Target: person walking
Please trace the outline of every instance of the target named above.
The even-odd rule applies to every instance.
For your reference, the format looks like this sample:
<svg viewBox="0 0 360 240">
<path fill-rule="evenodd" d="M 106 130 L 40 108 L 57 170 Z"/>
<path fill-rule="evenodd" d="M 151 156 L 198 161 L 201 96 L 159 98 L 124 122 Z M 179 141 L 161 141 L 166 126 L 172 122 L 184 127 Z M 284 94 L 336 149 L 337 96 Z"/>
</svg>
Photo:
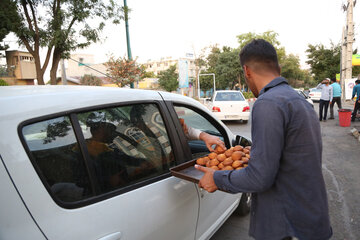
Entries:
<svg viewBox="0 0 360 240">
<path fill-rule="evenodd" d="M 246 45 L 240 52 L 240 62 L 244 72 L 246 83 L 257 98 L 252 110 L 252 123 L 251 134 L 253 142 L 251 148 L 251 159 L 247 167 L 239 170 L 225 171 L 218 171 L 195 164 L 196 169 L 205 173 L 199 182 L 199 186 L 209 192 L 213 192 L 219 189 L 232 193 L 251 192 L 252 196 L 249 235 L 256 239 L 276 240 L 296 238 L 302 240 L 315 239 L 322 240 L 329 239 L 332 235 L 332 231 L 329 218 L 327 197 L 324 179 L 322 173 L 322 142 L 320 126 L 316 113 L 310 104 L 289 86 L 287 80 L 280 76 L 280 69 L 275 48 L 268 42 L 262 39 L 255 39 Z"/>
<path fill-rule="evenodd" d="M 333 108 L 336 102 L 338 109 L 341 109 L 342 107 L 341 98 L 341 94 L 342 92 L 340 84 L 336 82 L 336 78 L 332 78 L 331 80 L 332 84 L 330 85 L 333 89 L 333 97 L 331 102 L 330 103 L 330 115 L 329 119 L 334 119 L 334 112 Z"/>
<path fill-rule="evenodd" d="M 352 96 L 352 100 L 357 95 L 356 101 L 355 102 L 354 109 L 352 113 L 351 121 L 354 122 L 358 111 L 359 111 L 360 107 L 360 79 L 359 79 L 355 81 L 355 85 L 356 84 L 353 89 Z"/>
<path fill-rule="evenodd" d="M 333 96 L 333 89 L 329 84 L 331 79 L 327 78 L 317 85 L 316 89 L 321 89 L 321 95 L 319 105 L 319 120 L 322 121 L 322 120 L 326 121 L 327 113 L 329 104 L 332 100 Z"/>
</svg>

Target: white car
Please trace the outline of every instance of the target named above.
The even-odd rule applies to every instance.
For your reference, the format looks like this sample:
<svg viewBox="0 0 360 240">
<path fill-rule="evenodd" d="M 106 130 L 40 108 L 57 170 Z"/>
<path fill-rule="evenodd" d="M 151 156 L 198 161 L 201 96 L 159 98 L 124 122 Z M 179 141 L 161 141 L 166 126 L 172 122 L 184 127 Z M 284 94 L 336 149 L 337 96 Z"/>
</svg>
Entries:
<svg viewBox="0 0 360 240">
<path fill-rule="evenodd" d="M 222 90 L 220 91 L 215 91 L 215 92 L 210 100 L 207 104 L 208 108 L 212 111 L 217 118 L 221 120 L 241 120 L 246 123 L 248 122 L 250 115 L 250 107 L 243 95 L 240 91 L 230 90 Z"/>
<path fill-rule="evenodd" d="M 313 107 L 314 107 L 313 100 L 303 92 L 303 90 L 298 89 L 294 89 L 298 94 L 306 99 L 306 101 L 308 101 L 312 106 Z"/>
<path fill-rule="evenodd" d="M 316 101 L 320 101 L 321 95 L 321 89 L 313 88 L 311 90 L 310 88 L 309 96 L 311 100 Z"/>
<path fill-rule="evenodd" d="M 209 239 L 234 211 L 240 214 L 248 214 L 250 194 L 231 194 L 220 191 L 209 193 L 199 188 L 197 184 L 172 176 L 168 169 L 209 153 L 204 143 L 199 141 L 187 141 L 178 118 L 183 118 L 187 125 L 221 137 L 228 148 L 237 144 L 248 145 L 252 143 L 241 136 L 234 136 L 224 124 L 212 117 L 211 112 L 198 102 L 190 98 L 165 92 L 99 87 L 67 86 L 20 86 L 16 87 L 0 87 L 0 190 L 0 239 L 102 239 L 154 239 L 158 240 L 179 239 Z"/>
</svg>

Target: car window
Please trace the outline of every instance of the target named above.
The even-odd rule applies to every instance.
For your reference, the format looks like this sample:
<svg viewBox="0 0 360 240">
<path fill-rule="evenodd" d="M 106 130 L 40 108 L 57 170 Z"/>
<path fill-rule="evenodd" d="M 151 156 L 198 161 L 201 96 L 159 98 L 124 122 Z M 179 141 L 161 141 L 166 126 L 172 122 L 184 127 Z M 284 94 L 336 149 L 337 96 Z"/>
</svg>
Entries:
<svg viewBox="0 0 360 240">
<path fill-rule="evenodd" d="M 197 112 L 187 107 L 183 106 L 174 106 L 176 112 L 178 116 L 178 118 L 183 119 L 185 124 L 189 127 L 209 134 L 217 136 L 224 142 L 224 138 L 220 131 L 208 120 L 203 116 Z M 196 139 L 191 139 L 187 135 L 187 141 L 191 150 L 192 155 L 192 159 L 193 159 L 206 154 L 210 152 L 203 141 Z"/>
<path fill-rule="evenodd" d="M 216 94 L 215 101 L 243 101 L 245 100 L 241 93 L 239 92 L 219 92 Z"/>
<path fill-rule="evenodd" d="M 108 108 L 78 113 L 71 119 L 77 123 L 70 122 L 70 117 L 66 116 L 56 118 L 27 125 L 22 128 L 24 138 L 34 160 L 33 163 L 40 173 L 53 196 L 62 202 L 69 203 L 79 201 L 127 187 L 131 187 L 138 183 L 164 174 L 169 172 L 169 168 L 175 165 L 174 157 L 163 119 L 156 104 L 137 104 L 128 106 Z M 75 126 L 80 126 L 78 133 L 81 137 L 75 135 Z M 85 151 L 87 157 L 83 158 L 83 151 Z M 85 139 L 82 143 L 76 139 Z"/>
<path fill-rule="evenodd" d="M 22 132 L 28 147 L 35 160 L 35 164 L 44 178 L 52 193 L 60 200 L 64 202 L 74 202 L 91 197 L 93 194 L 88 175 L 85 169 L 84 161 L 82 155 L 74 151 L 75 146 L 77 146 L 77 141 L 69 117 L 59 117 L 54 119 L 39 122 L 23 127 Z"/>
<path fill-rule="evenodd" d="M 174 166 L 175 163 L 169 139 L 159 111 L 155 104 L 139 104 L 132 106 L 104 109 L 78 114 L 78 118 L 83 132 L 90 157 L 95 164 L 96 173 L 100 183 L 101 192 L 105 192 L 130 185 L 168 172 L 170 167 Z"/>
</svg>

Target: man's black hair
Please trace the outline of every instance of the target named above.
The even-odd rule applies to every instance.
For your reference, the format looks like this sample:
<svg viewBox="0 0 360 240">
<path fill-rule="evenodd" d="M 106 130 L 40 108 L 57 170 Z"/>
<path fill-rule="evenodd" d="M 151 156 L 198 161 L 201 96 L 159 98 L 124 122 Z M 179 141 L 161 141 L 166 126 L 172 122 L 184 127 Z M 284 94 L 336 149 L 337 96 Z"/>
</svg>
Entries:
<svg viewBox="0 0 360 240">
<path fill-rule="evenodd" d="M 331 78 L 331 82 L 336 82 L 336 78 Z"/>
<path fill-rule="evenodd" d="M 360 84 L 360 79 L 359 79 L 355 81 L 356 84 Z"/>
<path fill-rule="evenodd" d="M 277 54 L 275 49 L 272 44 L 263 39 L 255 39 L 243 47 L 240 53 L 240 60 L 241 66 L 248 65 L 254 67 L 254 69 L 259 71 L 263 70 L 270 71 L 280 74 L 280 68 L 278 62 Z"/>
</svg>

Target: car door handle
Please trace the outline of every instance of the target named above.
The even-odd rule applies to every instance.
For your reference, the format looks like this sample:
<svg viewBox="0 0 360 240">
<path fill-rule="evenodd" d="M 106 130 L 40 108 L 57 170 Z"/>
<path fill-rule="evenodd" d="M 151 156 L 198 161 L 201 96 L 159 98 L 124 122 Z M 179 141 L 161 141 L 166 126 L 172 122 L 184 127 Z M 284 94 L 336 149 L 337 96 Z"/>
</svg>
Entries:
<svg viewBox="0 0 360 240">
<path fill-rule="evenodd" d="M 114 232 L 116 233 L 112 233 L 107 235 L 103 237 L 98 239 L 99 240 L 120 240 L 121 238 L 121 232 Z"/>
<path fill-rule="evenodd" d="M 202 189 L 204 188 L 199 188 L 200 190 L 200 197 L 203 198 L 204 196 L 204 194 L 206 190 Z"/>
</svg>

